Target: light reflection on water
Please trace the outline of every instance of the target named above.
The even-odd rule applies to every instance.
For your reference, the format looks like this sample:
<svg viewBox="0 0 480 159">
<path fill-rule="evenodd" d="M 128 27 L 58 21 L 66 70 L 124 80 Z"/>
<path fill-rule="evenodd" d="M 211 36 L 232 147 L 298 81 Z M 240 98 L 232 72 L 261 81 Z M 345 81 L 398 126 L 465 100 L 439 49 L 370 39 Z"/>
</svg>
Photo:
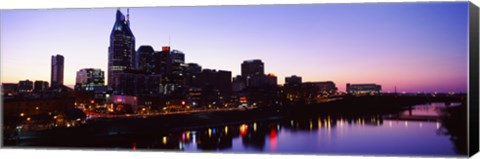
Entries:
<svg viewBox="0 0 480 159">
<path fill-rule="evenodd" d="M 290 120 L 283 122 L 256 122 L 203 129 L 198 129 L 195 134 L 190 130 L 180 132 L 171 134 L 166 140 L 171 141 L 179 141 L 174 143 L 181 143 L 176 146 L 169 146 L 169 148 L 178 149 L 186 151 L 211 151 L 234 152 L 263 152 L 272 153 L 337 154 L 369 154 L 392 155 L 456 155 L 451 142 L 447 136 L 437 134 L 440 123 L 432 121 L 414 121 L 384 120 L 378 116 L 373 117 L 339 118 L 330 117 L 294 120 Z M 188 134 L 193 134 L 191 138 Z M 169 145 L 168 141 L 165 146 Z"/>
<path fill-rule="evenodd" d="M 310 118 L 284 120 L 286 121 L 256 122 L 246 123 L 234 125 L 227 125 L 202 129 L 179 131 L 181 132 L 174 132 L 163 138 L 163 145 L 156 145 L 155 148 L 166 149 L 175 149 L 187 151 L 211 151 L 234 152 L 255 152 L 278 153 L 321 154 L 359 154 L 382 155 L 413 155 L 446 156 L 458 155 L 452 142 L 449 137 L 440 133 L 442 128 L 440 121 L 418 120 L 393 120 L 384 118 L 380 115 L 368 116 L 347 117 L 326 115 Z M 430 105 L 424 105 L 414 106 L 410 112 L 415 112 L 415 115 L 426 115 L 421 113 L 417 113 L 417 107 L 420 112 L 432 111 L 427 109 L 435 109 L 446 106 L 434 103 Z"/>
</svg>

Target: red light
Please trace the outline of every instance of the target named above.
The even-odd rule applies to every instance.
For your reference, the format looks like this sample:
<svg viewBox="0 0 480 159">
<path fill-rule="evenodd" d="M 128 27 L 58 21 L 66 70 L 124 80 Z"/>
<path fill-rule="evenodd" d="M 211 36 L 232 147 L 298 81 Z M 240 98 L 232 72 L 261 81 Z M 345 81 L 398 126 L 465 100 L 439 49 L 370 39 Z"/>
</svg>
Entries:
<svg viewBox="0 0 480 159">
<path fill-rule="evenodd" d="M 242 137 L 245 137 L 247 134 L 248 130 L 248 126 L 245 124 L 244 124 L 240 126 L 240 133 Z"/>
<path fill-rule="evenodd" d="M 90 103 L 93 104 L 94 104 L 94 100 L 91 100 Z"/>
<path fill-rule="evenodd" d="M 133 143 L 132 150 L 135 151 L 136 149 L 136 145 L 137 144 Z"/>
<path fill-rule="evenodd" d="M 272 150 L 275 150 L 277 146 L 277 132 L 275 128 L 272 128 L 270 132 L 270 145 Z"/>
<path fill-rule="evenodd" d="M 162 51 L 170 51 L 170 46 L 163 46 L 162 49 Z"/>
<path fill-rule="evenodd" d="M 182 133 L 182 142 L 184 143 L 186 138 L 185 135 L 185 133 Z"/>
<path fill-rule="evenodd" d="M 270 140 L 273 140 L 277 138 L 277 132 L 275 128 L 272 128 L 270 132 Z"/>
</svg>

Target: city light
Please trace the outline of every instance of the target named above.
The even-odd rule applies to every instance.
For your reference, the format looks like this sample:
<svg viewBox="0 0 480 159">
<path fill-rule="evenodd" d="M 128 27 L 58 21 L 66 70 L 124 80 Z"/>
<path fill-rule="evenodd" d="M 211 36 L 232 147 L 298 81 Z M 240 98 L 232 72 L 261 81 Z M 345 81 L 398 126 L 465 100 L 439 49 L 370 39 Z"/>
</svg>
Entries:
<svg viewBox="0 0 480 159">
<path fill-rule="evenodd" d="M 167 144 L 167 140 L 168 140 L 166 136 L 165 135 L 162 139 L 162 143 L 165 144 Z"/>
<path fill-rule="evenodd" d="M 247 135 L 248 127 L 246 124 L 242 124 L 240 127 L 240 133 L 242 137 L 245 137 Z"/>
<path fill-rule="evenodd" d="M 25 114 L 24 113 L 20 113 L 20 117 L 23 117 Z"/>
</svg>

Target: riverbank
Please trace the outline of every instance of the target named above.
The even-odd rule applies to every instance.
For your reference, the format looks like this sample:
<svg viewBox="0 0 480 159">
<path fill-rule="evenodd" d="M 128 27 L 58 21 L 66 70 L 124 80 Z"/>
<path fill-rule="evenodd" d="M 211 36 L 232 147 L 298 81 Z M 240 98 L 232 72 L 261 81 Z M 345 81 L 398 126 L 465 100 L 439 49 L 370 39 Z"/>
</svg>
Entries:
<svg viewBox="0 0 480 159">
<path fill-rule="evenodd" d="M 345 97 L 344 99 L 320 104 L 265 107 L 253 109 L 244 109 L 228 111 L 187 113 L 181 114 L 173 114 L 153 116 L 140 116 L 125 118 L 103 118 L 87 121 L 87 124 L 75 127 L 65 128 L 57 128 L 35 132 L 20 132 L 19 139 L 15 138 L 4 139 L 4 146 L 34 146 L 47 147 L 94 148 L 111 147 L 115 142 L 122 143 L 129 143 L 123 141 L 155 136 L 168 135 L 169 132 L 175 131 L 244 123 L 248 122 L 303 118 L 322 114 L 326 114 L 334 116 L 364 116 L 397 113 L 407 109 L 409 106 L 429 102 L 424 98 L 384 96 L 367 96 L 365 97 Z M 105 145 L 99 144 L 100 143 L 105 143 Z"/>
</svg>

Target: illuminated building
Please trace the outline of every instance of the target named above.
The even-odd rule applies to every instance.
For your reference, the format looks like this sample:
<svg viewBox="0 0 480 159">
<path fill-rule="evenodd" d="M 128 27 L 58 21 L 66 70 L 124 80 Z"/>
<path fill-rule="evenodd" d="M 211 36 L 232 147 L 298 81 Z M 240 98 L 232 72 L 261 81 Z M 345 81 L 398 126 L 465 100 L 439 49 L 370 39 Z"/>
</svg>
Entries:
<svg viewBox="0 0 480 159">
<path fill-rule="evenodd" d="M 28 80 L 20 81 L 19 81 L 18 85 L 18 89 L 19 93 L 28 93 L 33 91 L 33 82 L 27 79 Z"/>
<path fill-rule="evenodd" d="M 184 73 L 185 67 L 184 60 L 185 62 L 185 56 L 183 52 L 176 50 L 171 50 L 170 46 L 164 46 L 160 52 L 155 52 L 155 74 L 162 74 L 162 82 L 160 86 L 160 94 L 168 96 L 174 98 L 183 98 L 188 90 L 185 87 L 185 82 L 186 82 Z"/>
<path fill-rule="evenodd" d="M 112 30 L 110 36 L 110 45 L 108 49 L 109 52 L 108 57 L 108 85 L 110 86 L 114 85 L 113 77 L 117 76 L 117 74 L 122 73 L 126 71 L 134 69 L 135 65 L 136 58 L 135 45 L 135 38 L 130 28 L 129 21 L 129 14 L 127 9 L 127 18 L 122 14 L 120 10 L 117 10 L 116 15 L 116 19 Z"/>
<path fill-rule="evenodd" d="M 104 86 L 104 71 L 103 71 L 99 69 L 90 68 L 86 68 L 78 71 L 77 70 L 76 81 L 75 89 L 91 90 L 93 90 L 94 87 L 99 86 Z"/>
<path fill-rule="evenodd" d="M 323 82 L 307 82 L 303 83 L 303 87 L 316 87 L 317 91 L 317 94 L 333 94 L 337 92 L 337 88 L 334 82 L 330 81 L 327 81 Z"/>
<path fill-rule="evenodd" d="M 51 80 L 50 82 L 52 87 L 54 87 L 63 86 L 64 74 L 64 57 L 61 55 L 54 55 L 56 56 L 52 56 L 51 63 Z"/>
<path fill-rule="evenodd" d="M 34 83 L 34 92 L 44 92 L 48 90 L 49 84 L 48 82 L 44 81 L 36 80 Z"/>
<path fill-rule="evenodd" d="M 113 81 L 114 81 L 112 86 L 111 86 L 113 90 L 113 94 L 118 95 L 123 95 L 132 96 L 141 95 L 158 94 L 160 90 L 159 86 L 162 80 L 161 75 L 146 75 L 141 73 L 137 73 L 133 71 L 129 72 L 121 73 L 118 73 L 112 76 Z"/>
<path fill-rule="evenodd" d="M 50 112 L 63 112 L 69 108 L 74 108 L 74 98 L 67 98 L 63 97 L 61 98 L 55 97 L 57 98 L 29 98 L 27 99 L 21 98 L 5 99 L 3 105 L 4 116 L 17 116 L 22 113 L 25 116 L 30 116 L 34 115 L 47 114 Z"/>
<path fill-rule="evenodd" d="M 353 84 L 347 83 L 346 85 L 346 89 L 347 93 L 354 94 L 379 94 L 381 91 L 381 85 L 373 84 Z"/>
<path fill-rule="evenodd" d="M 188 89 L 188 97 L 187 95 L 188 100 L 193 104 L 191 105 L 195 107 L 200 105 L 202 101 L 201 102 L 202 98 L 202 88 L 200 87 L 192 87 Z"/>
</svg>

